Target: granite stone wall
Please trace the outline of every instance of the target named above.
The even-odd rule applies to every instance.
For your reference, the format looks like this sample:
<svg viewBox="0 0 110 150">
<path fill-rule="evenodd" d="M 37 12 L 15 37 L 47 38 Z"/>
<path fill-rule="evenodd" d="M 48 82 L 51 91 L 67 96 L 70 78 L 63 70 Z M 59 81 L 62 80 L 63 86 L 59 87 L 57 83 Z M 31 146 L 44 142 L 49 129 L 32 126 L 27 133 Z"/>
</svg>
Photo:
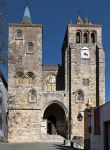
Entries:
<svg viewBox="0 0 110 150">
<path fill-rule="evenodd" d="M 80 123 L 77 119 L 78 113 L 83 112 L 87 108 L 86 104 L 89 103 L 93 107 L 97 105 L 101 105 L 105 99 L 104 95 L 105 83 L 105 68 L 104 51 L 102 45 L 102 33 L 100 25 L 86 24 L 69 24 L 67 28 L 62 49 L 62 65 L 42 65 L 42 25 L 26 24 L 9 24 L 9 59 L 8 68 L 9 66 L 8 75 L 8 90 L 10 98 L 8 102 L 8 108 L 9 112 L 8 121 L 8 138 L 9 142 L 34 142 L 39 141 L 42 136 L 47 134 L 47 130 L 48 118 L 44 118 L 44 113 L 48 107 L 52 113 L 57 111 L 56 106 L 62 110 L 64 117 L 62 121 L 58 120 L 57 115 L 56 118 L 58 126 L 61 130 L 62 122 L 65 122 L 65 137 L 71 136 L 70 138 L 80 137 L 84 138 L 84 118 Z M 54 81 L 49 78 L 51 80 L 51 84 L 55 84 L 54 92 L 50 90 L 45 91 L 43 87 L 46 79 L 49 75 L 54 75 Z M 89 36 L 88 37 L 88 42 L 84 44 L 83 39 L 80 43 L 76 43 L 76 31 L 80 31 L 83 38 L 84 33 L 87 32 Z M 96 41 L 93 43 L 91 43 L 91 32 L 95 31 L 96 35 Z M 33 43 L 34 45 L 33 51 L 29 51 L 28 46 L 29 42 Z M 17 35 L 17 29 L 22 30 L 22 37 L 18 38 Z M 30 101 L 29 94 L 30 90 L 31 94 L 35 94 L 34 101 Z M 82 54 L 86 48 L 86 50 L 88 57 L 86 60 Z M 55 107 L 55 111 L 53 112 L 49 106 Z M 48 85 L 48 80 L 46 82 Z M 36 93 L 31 92 L 33 91 Z"/>
</svg>

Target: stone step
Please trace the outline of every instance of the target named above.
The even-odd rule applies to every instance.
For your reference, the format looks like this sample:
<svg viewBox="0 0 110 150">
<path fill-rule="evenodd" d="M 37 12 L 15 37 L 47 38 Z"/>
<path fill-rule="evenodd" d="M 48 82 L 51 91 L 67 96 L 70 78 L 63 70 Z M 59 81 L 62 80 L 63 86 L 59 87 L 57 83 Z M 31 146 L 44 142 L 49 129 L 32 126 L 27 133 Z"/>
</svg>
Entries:
<svg viewBox="0 0 110 150">
<path fill-rule="evenodd" d="M 64 144 L 65 146 L 69 146 L 73 148 L 73 150 L 84 150 L 84 145 L 83 144 L 73 140 L 66 140 L 68 139 L 64 140 Z"/>
<path fill-rule="evenodd" d="M 39 142 L 48 143 L 62 143 L 63 145 L 64 141 L 64 137 L 63 137 L 59 135 L 41 135 L 41 138 L 40 136 Z"/>
</svg>

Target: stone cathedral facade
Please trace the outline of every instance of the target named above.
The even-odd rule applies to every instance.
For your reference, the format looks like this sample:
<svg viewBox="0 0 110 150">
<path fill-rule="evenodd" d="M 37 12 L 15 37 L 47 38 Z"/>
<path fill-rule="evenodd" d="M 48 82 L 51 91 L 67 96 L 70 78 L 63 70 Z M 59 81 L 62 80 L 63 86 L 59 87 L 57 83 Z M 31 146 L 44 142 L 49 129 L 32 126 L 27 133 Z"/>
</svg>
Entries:
<svg viewBox="0 0 110 150">
<path fill-rule="evenodd" d="M 78 113 L 84 111 L 86 107 L 88 100 L 92 107 L 98 106 L 104 103 L 105 97 L 105 65 L 104 52 L 102 42 L 102 29 L 101 25 L 95 24 L 90 23 L 87 19 L 82 20 L 79 16 L 75 24 L 72 23 L 68 24 L 66 31 L 62 48 L 62 65 L 48 65 L 42 64 L 42 39 L 43 29 L 42 25 L 38 24 L 32 24 L 30 15 L 28 7 L 26 7 L 22 23 L 13 23 L 9 24 L 9 51 L 8 74 L 8 92 L 10 96 L 8 103 L 8 142 L 36 142 L 42 140 L 44 137 L 47 138 L 51 137 L 59 139 L 62 137 L 67 138 L 81 137 L 84 138 L 84 118 L 81 122 L 77 120 Z"/>
</svg>

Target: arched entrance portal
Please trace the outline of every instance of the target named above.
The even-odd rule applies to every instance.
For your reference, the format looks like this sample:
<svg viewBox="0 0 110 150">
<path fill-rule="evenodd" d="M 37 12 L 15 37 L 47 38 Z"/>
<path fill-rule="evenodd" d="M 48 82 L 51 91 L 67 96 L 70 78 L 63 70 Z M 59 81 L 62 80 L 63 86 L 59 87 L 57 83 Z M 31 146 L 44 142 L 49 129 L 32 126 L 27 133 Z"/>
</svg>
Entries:
<svg viewBox="0 0 110 150">
<path fill-rule="evenodd" d="M 44 112 L 43 119 L 46 119 L 47 121 L 47 133 L 51 135 L 53 135 L 57 134 L 65 137 L 66 135 L 66 118 L 65 113 L 62 107 L 59 105 L 55 103 L 54 103 L 50 105 L 49 105 Z"/>
</svg>

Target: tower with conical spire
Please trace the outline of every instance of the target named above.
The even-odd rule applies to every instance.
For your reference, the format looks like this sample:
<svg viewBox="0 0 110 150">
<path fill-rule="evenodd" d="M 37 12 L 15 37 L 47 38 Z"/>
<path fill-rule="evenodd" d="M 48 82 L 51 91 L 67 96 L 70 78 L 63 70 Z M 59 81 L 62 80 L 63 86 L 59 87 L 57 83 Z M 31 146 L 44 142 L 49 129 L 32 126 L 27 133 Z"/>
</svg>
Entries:
<svg viewBox="0 0 110 150">
<path fill-rule="evenodd" d="M 23 19 L 23 23 L 32 23 L 31 17 L 30 13 L 29 8 L 27 5 L 25 8 Z"/>
<path fill-rule="evenodd" d="M 13 24 L 15 23 L 13 23 L 9 24 L 9 52 L 14 59 L 14 61 L 9 61 L 8 63 L 9 67 L 8 74 L 8 91 L 10 96 L 14 98 L 9 101 L 13 101 L 13 103 L 9 103 L 8 108 L 9 106 L 9 112 L 8 141 L 11 142 L 23 142 L 36 141 L 37 137 L 36 133 L 35 134 L 34 130 L 38 131 L 37 133 L 39 136 L 40 132 L 40 117 L 39 117 L 41 113 L 41 100 L 42 83 L 41 85 L 42 77 L 42 25 L 38 24 L 32 24 L 31 17 L 28 6 L 26 6 L 24 13 L 23 19 L 22 23 Z M 33 116 L 37 119 L 33 119 L 32 117 Z"/>
</svg>

